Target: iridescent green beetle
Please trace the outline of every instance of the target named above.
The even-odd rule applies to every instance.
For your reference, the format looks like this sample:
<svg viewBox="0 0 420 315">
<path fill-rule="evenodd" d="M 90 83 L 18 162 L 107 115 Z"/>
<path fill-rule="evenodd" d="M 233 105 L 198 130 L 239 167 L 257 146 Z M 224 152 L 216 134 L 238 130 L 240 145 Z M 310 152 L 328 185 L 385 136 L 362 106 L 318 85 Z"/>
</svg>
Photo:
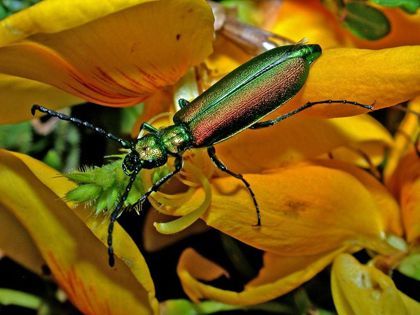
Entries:
<svg viewBox="0 0 420 315">
<path fill-rule="evenodd" d="M 257 214 L 257 225 L 261 225 L 260 211 L 254 194 L 249 184 L 242 176 L 228 169 L 216 156 L 214 145 L 231 137 L 247 128 L 255 129 L 271 126 L 316 104 L 329 103 L 341 103 L 354 105 L 372 110 L 372 106 L 344 100 L 330 100 L 310 102 L 290 112 L 271 120 L 259 122 L 259 120 L 278 108 L 295 95 L 301 89 L 305 82 L 309 71 L 310 64 L 320 56 L 322 51 L 319 45 L 299 45 L 281 46 L 270 50 L 256 57 L 234 70 L 198 97 L 190 102 L 184 99 L 179 100 L 180 109 L 173 118 L 174 125 L 161 129 L 157 129 L 145 122 L 140 128 L 149 132 L 135 141 L 127 141 L 119 138 L 89 123 L 48 109 L 38 105 L 32 105 L 32 115 L 37 110 L 59 118 L 93 130 L 109 139 L 116 141 L 129 150 L 123 161 L 123 170 L 130 178 L 127 186 L 110 218 L 108 233 L 108 243 L 109 263 L 112 267 L 115 263 L 112 242 L 112 235 L 114 224 L 121 212 L 125 201 L 137 176 L 141 169 L 151 169 L 164 165 L 170 156 L 175 158 L 175 169 L 155 183 L 139 200 L 140 207 L 150 194 L 156 191 L 167 181 L 181 170 L 183 164 L 182 155 L 187 149 L 207 147 L 209 156 L 218 168 L 242 181 L 251 195 Z"/>
</svg>

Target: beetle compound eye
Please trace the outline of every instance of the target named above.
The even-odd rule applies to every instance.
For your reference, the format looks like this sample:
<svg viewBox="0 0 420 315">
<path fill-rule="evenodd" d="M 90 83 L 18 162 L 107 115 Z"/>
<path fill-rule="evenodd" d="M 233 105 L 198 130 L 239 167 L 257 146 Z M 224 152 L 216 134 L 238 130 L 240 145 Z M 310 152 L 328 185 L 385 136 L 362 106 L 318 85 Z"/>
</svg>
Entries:
<svg viewBox="0 0 420 315">
<path fill-rule="evenodd" d="M 123 170 L 126 175 L 131 175 L 136 169 L 136 168 L 140 166 L 140 159 L 139 155 L 136 151 L 132 151 L 126 155 L 123 161 L 122 166 Z"/>
</svg>

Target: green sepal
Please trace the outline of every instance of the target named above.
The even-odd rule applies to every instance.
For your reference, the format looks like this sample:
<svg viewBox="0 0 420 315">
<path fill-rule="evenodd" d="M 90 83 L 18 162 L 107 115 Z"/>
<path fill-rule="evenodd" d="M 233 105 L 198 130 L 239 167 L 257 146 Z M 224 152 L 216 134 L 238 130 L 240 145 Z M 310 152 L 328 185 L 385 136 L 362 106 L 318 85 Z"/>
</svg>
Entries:
<svg viewBox="0 0 420 315">
<path fill-rule="evenodd" d="M 379 10 L 362 2 L 351 2 L 346 4 L 345 11 L 346 12 L 343 23 L 350 31 L 354 35 L 367 40 L 377 40 L 382 38 L 386 36 L 390 32 L 391 28 L 390 23 L 386 16 Z"/>
<path fill-rule="evenodd" d="M 67 193 L 66 199 L 78 203 L 90 203 L 95 209 L 95 214 L 109 213 L 114 210 L 129 181 L 129 177 L 122 171 L 122 158 L 100 167 L 87 168 L 85 171 L 74 171 L 67 174 L 65 176 L 78 184 L 78 187 Z M 123 206 L 127 207 L 136 204 L 145 191 L 139 175 L 138 175 L 126 200 Z"/>
<path fill-rule="evenodd" d="M 102 191 L 101 187 L 95 184 L 85 184 L 77 187 L 70 191 L 66 194 L 66 199 L 72 201 L 79 203 L 84 202 L 95 200 L 97 198 L 98 198 Z"/>
<path fill-rule="evenodd" d="M 116 192 L 116 193 L 118 197 L 118 191 L 111 187 L 104 191 L 99 197 L 96 203 L 96 214 L 98 214 L 104 212 L 106 211 L 104 210 L 113 210 L 114 208 L 113 203 L 110 201 L 115 194 L 114 191 Z M 109 204 L 113 205 L 110 208 L 109 206 L 108 208 Z"/>
<path fill-rule="evenodd" d="M 398 267 L 398 270 L 403 274 L 407 276 L 416 280 L 420 281 L 420 253 L 413 253 L 403 259 Z"/>
<path fill-rule="evenodd" d="M 415 14 L 416 12 L 420 7 L 420 0 L 370 0 L 373 2 L 379 5 L 386 7 L 398 7 L 405 11 L 406 12 L 411 14 Z"/>
</svg>

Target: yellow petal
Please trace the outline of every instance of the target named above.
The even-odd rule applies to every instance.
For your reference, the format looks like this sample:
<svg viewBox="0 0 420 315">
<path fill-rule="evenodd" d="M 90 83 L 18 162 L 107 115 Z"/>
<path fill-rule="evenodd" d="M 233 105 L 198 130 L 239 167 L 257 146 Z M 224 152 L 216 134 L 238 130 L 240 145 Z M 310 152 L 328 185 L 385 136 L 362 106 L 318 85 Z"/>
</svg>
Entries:
<svg viewBox="0 0 420 315">
<path fill-rule="evenodd" d="M 420 243 L 420 159 L 413 151 L 401 159 L 399 164 L 395 171 L 393 176 L 390 181 L 390 185 L 400 202 L 401 212 L 407 240 L 411 243 Z"/>
<path fill-rule="evenodd" d="M 17 41 L 38 33 L 56 33 L 67 29 L 76 27 L 102 17 L 132 6 L 138 4 L 149 2 L 155 0 L 103 0 L 99 6 L 90 1 L 80 0 L 67 1 L 51 0 L 47 0 L 39 3 L 23 11 L 17 13 L 0 22 L 0 42 L 2 45 Z"/>
<path fill-rule="evenodd" d="M 31 104 L 42 104 L 52 109 L 56 109 L 83 102 L 83 100 L 58 89 L 49 85 L 39 82 L 13 76 L 2 74 L 0 74 L 0 99 L 2 100 L 2 104 L 0 107 L 0 124 L 8 124 L 30 119 L 32 116 L 30 110 Z"/>
<path fill-rule="evenodd" d="M 96 2 L 86 1 L 78 1 L 76 7 L 69 1 L 59 1 L 60 11 L 72 17 L 69 22 L 59 22 L 55 9 L 58 5 L 58 1 L 47 1 L 42 9 L 37 6 L 21 12 L 17 17 L 12 16 L 4 20 L 0 29 L 0 71 L 8 74 L 27 78 L 47 83 L 89 101 L 112 106 L 125 106 L 138 103 L 162 87 L 174 84 L 189 67 L 202 61 L 210 52 L 213 33 L 213 16 L 207 3 L 203 0 L 173 0 L 148 2 L 142 1 L 131 1 L 129 6 L 122 1 L 109 2 L 105 10 L 91 9 L 98 6 Z M 23 39 L 20 35 L 17 39 L 9 34 L 20 30 L 21 24 L 25 34 L 33 34 Z M 34 33 L 28 29 L 30 25 L 35 24 L 41 19 L 47 21 Z M 42 32 L 48 22 L 59 24 L 48 33 Z M 77 16 L 82 22 L 75 21 Z"/>
<path fill-rule="evenodd" d="M 358 314 L 371 315 L 393 315 L 397 314 L 402 315 L 412 315 L 419 314 L 420 310 L 420 304 L 412 300 L 397 289 L 391 279 L 373 266 L 364 266 L 358 263 L 356 259 L 346 253 L 336 258 L 333 265 L 331 282 L 334 301 L 336 307 L 339 315 L 354 315 Z"/>
<path fill-rule="evenodd" d="M 42 266 L 46 264 L 30 235 L 18 220 L 2 206 L 0 201 L 0 220 L 1 224 L 0 243 L 0 249 L 4 254 L 33 272 L 38 274 L 42 274 Z"/>
<path fill-rule="evenodd" d="M 420 113 L 420 97 L 417 98 L 410 102 L 407 109 L 413 112 L 407 112 L 404 118 L 401 122 L 397 132 L 395 134 L 394 144 L 391 149 L 384 171 L 384 182 L 388 185 L 390 185 L 390 180 L 395 170 L 399 163 L 401 158 L 408 152 L 413 149 L 416 144 L 416 140 L 420 131 L 419 115 L 414 113 Z"/>
<path fill-rule="evenodd" d="M 317 43 L 321 45 L 325 48 L 330 48 L 340 46 L 344 44 L 344 37 L 340 35 L 340 31 L 333 16 L 331 15 L 319 1 L 289 1 L 283 1 L 277 13 L 276 22 L 272 25 L 267 25 L 272 32 L 289 38 L 297 42 L 303 39 L 307 39 L 311 43 Z"/>
<path fill-rule="evenodd" d="M 364 148 L 364 144 L 372 144 L 383 149 L 389 146 L 392 142 L 392 138 L 388 131 L 375 119 L 367 115 L 332 119 L 328 120 L 314 117 L 293 117 L 269 128 L 254 130 L 247 130 L 224 142 L 217 146 L 217 152 L 221 159 L 236 172 L 245 173 L 255 173 L 303 160 L 317 157 L 340 147 Z"/>
<path fill-rule="evenodd" d="M 290 105 L 284 106 L 290 109 L 303 105 L 307 102 L 334 99 L 344 99 L 367 104 L 374 104 L 375 109 L 387 107 L 412 99 L 420 95 L 420 72 L 415 70 L 420 68 L 420 46 L 405 46 L 379 50 L 373 50 L 342 48 L 324 50 L 323 54 L 311 67 L 308 79 L 305 85 L 299 94 L 293 98 Z M 322 105 L 306 110 L 304 114 L 317 115 L 324 117 L 336 117 L 353 115 L 364 111 L 354 106 L 340 104 L 342 105 Z"/>
<path fill-rule="evenodd" d="M 350 164 L 335 160 L 317 160 L 316 163 L 323 166 L 343 171 L 350 174 L 362 184 L 369 192 L 377 205 L 377 209 L 381 212 L 382 219 L 386 227 L 385 229 L 388 234 L 393 234 L 398 236 L 402 236 L 403 232 L 399 205 L 391 194 L 381 182 L 376 178 L 364 170 L 361 169 Z"/>
<path fill-rule="evenodd" d="M 256 219 L 255 210 L 248 192 L 237 179 L 230 177 L 220 178 L 212 180 L 213 196 L 211 207 L 203 217 L 207 224 L 243 242 L 260 249 L 284 256 L 314 255 L 340 248 L 344 245 L 365 246 L 381 252 L 394 252 L 384 243 L 388 217 L 378 209 L 378 205 L 369 191 L 353 176 L 340 170 L 317 165 L 299 164 L 261 175 L 253 174 L 243 175 L 253 189 L 260 206 L 262 223 L 260 227 L 255 227 Z M 187 209 L 201 204 L 202 190 L 198 189 L 189 202 L 184 205 Z"/>
<path fill-rule="evenodd" d="M 119 226 L 114 233 L 115 252 L 123 259 L 117 261 L 117 267 L 113 270 L 107 265 L 107 254 L 105 245 L 107 225 L 92 217 L 90 208 L 80 207 L 73 210 L 61 199 L 66 191 L 74 185 L 55 171 L 38 161 L 27 156 L 2 150 L 0 154 L 0 171 L 2 180 L 0 184 L 2 210 L 6 211 L 15 217 L 31 236 L 39 251 L 49 266 L 56 281 L 65 291 L 72 302 L 85 314 L 127 314 L 132 312 L 142 314 L 157 312 L 157 302 L 154 296 L 154 287 L 144 260 L 136 246 L 129 237 Z M 82 221 L 87 221 L 87 225 Z"/>
<path fill-rule="evenodd" d="M 308 280 L 318 273 L 326 266 L 341 252 L 345 251 L 344 247 L 332 252 L 313 256 L 287 257 L 266 253 L 264 257 L 264 266 L 259 275 L 256 279 L 247 285 L 243 291 L 238 292 L 223 290 L 201 282 L 199 280 L 210 281 L 227 274 L 222 268 L 204 258 L 191 249 L 185 250 L 180 258 L 177 269 L 178 275 L 184 290 L 191 300 L 197 302 L 201 299 L 209 299 L 231 304 L 248 305 L 252 305 L 266 302 L 289 292 Z"/>
</svg>

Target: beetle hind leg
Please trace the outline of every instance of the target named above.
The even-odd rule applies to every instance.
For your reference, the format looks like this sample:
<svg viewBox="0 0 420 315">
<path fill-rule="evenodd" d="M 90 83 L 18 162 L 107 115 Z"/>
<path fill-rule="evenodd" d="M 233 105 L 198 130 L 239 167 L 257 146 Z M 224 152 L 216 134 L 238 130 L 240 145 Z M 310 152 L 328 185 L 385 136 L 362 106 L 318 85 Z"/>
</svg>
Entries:
<svg viewBox="0 0 420 315">
<path fill-rule="evenodd" d="M 342 100 L 322 100 L 324 101 L 309 102 L 296 109 L 289 112 L 274 119 L 261 122 L 257 122 L 248 128 L 253 129 L 258 129 L 268 127 L 276 124 L 288 118 L 297 114 L 302 111 L 319 104 L 346 104 L 360 107 L 365 109 L 372 110 L 374 105 L 368 105 L 360 103 L 354 101 Z"/>
<path fill-rule="evenodd" d="M 257 218 L 257 222 L 256 226 L 261 226 L 261 218 L 259 206 L 256 199 L 255 195 L 249 184 L 244 178 L 241 174 L 235 173 L 227 168 L 221 161 L 217 158 L 215 148 L 211 146 L 207 148 L 207 149 L 209 156 L 213 162 L 216 166 L 218 168 L 224 172 L 242 181 L 243 183 L 246 187 L 249 193 L 252 198 L 254 206 L 255 206 Z"/>
</svg>

